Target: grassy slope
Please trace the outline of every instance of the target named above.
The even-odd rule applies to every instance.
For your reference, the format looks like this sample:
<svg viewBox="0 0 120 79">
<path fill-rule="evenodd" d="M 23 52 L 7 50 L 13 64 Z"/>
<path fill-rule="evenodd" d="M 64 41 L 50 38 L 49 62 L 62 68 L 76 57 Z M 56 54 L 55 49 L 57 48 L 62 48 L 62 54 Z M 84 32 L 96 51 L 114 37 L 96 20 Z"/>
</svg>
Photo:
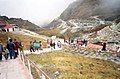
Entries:
<svg viewBox="0 0 120 79">
<path fill-rule="evenodd" d="M 8 23 L 12 24 L 16 24 L 17 25 L 21 28 L 22 28 L 36 32 L 37 29 L 40 29 L 40 27 L 36 25 L 35 24 L 30 22 L 31 21 L 20 19 L 22 18 L 9 18 L 6 16 L 0 16 L 0 20 L 1 19 L 8 22 Z"/>
<path fill-rule="evenodd" d="M 54 36 L 59 36 L 57 37 L 61 36 L 60 31 L 60 30 L 56 28 L 54 29 L 48 29 L 46 28 L 44 29 L 45 28 L 41 29 L 37 32 L 42 35 L 51 36 L 49 37 L 56 35 Z"/>
<path fill-rule="evenodd" d="M 49 73 L 53 75 L 55 75 L 55 72 L 58 71 L 60 72 L 60 75 L 56 77 L 58 78 L 56 79 L 119 79 L 120 75 L 120 71 L 117 69 L 120 68 L 120 65 L 118 65 L 109 61 L 107 61 L 96 59 L 86 58 L 81 56 L 77 54 L 73 54 L 68 52 L 60 51 L 56 51 L 58 52 L 51 52 L 46 54 L 38 55 L 29 55 L 29 58 L 38 64 L 42 65 L 42 68 L 48 72 L 46 73 Z"/>
<path fill-rule="evenodd" d="M 0 31 L 0 42 L 1 40 L 4 45 L 5 45 L 8 38 L 9 37 L 13 39 L 15 39 L 15 38 L 20 41 L 22 41 L 25 48 L 29 48 L 30 41 L 32 41 L 36 40 L 41 41 L 39 40 L 43 41 L 43 39 L 39 38 L 37 38 L 29 36 L 19 34 L 15 34 L 2 32 L 2 34 Z"/>
</svg>

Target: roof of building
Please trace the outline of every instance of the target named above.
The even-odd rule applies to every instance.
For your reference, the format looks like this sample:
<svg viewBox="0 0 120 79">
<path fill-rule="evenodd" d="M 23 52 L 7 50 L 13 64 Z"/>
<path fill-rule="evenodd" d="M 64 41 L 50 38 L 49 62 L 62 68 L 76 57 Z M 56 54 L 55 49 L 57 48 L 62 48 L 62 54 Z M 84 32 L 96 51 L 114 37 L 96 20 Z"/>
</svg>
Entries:
<svg viewBox="0 0 120 79">
<path fill-rule="evenodd" d="M 3 28 L 13 28 L 13 26 L 8 23 L 5 24 L 7 25 Z"/>
<path fill-rule="evenodd" d="M 5 21 L 1 20 L 0 21 L 0 25 L 6 25 Z"/>
<path fill-rule="evenodd" d="M 12 24 L 11 26 L 7 21 L 1 20 L 0 21 L 0 26 L 3 26 L 3 28 L 13 28 Z"/>
</svg>

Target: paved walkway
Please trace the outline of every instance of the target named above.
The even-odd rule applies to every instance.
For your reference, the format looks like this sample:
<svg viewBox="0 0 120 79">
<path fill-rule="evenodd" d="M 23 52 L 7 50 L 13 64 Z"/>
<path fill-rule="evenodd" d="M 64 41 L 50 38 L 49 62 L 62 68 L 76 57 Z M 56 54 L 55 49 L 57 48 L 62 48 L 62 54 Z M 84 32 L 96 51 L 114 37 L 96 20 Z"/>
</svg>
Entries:
<svg viewBox="0 0 120 79">
<path fill-rule="evenodd" d="M 26 69 L 22 63 L 19 58 L 17 58 L 15 59 L 8 60 L 6 61 L 4 60 L 0 62 L 0 79 L 31 79 L 28 71 L 27 68 Z"/>
<path fill-rule="evenodd" d="M 10 59 L 6 61 L 4 58 L 3 61 L 0 62 L 0 79 L 31 79 L 29 73 L 29 72 L 25 66 L 23 64 L 19 58 L 15 58 L 17 59 L 11 59 L 10 61 Z M 38 54 L 46 52 L 54 51 L 57 50 L 61 50 L 61 48 L 59 48 L 51 50 L 51 48 L 46 48 L 44 49 L 39 51 L 33 52 L 32 53 L 34 54 Z M 31 54 L 31 53 L 29 50 L 25 50 L 25 52 L 24 50 L 25 54 Z"/>
<path fill-rule="evenodd" d="M 55 49 L 51 48 L 53 49 L 49 48 L 44 48 L 43 50 L 35 51 L 36 52 L 31 52 L 28 50 L 24 50 L 24 53 L 27 54 L 37 54 L 49 52 L 58 50 L 62 50 L 62 48 L 57 48 Z"/>
</svg>

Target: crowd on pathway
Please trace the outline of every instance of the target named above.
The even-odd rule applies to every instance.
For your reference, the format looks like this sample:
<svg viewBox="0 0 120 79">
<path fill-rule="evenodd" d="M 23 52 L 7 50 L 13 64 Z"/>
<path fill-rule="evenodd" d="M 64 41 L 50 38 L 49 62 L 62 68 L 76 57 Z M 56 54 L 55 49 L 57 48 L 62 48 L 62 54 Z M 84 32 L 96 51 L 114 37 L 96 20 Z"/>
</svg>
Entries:
<svg viewBox="0 0 120 79">
<path fill-rule="evenodd" d="M 3 45 L 1 41 L 0 42 L 0 62 L 2 59 L 2 54 L 4 56 L 6 60 L 10 57 L 10 59 L 14 59 L 18 57 L 19 53 L 19 51 L 23 53 L 23 46 L 22 42 L 19 42 L 19 41 L 15 39 L 13 40 L 14 39 L 9 39 L 6 44 L 7 45 Z M 38 41 L 34 40 L 35 41 L 31 41 L 29 47 L 30 52 L 35 52 L 36 51 L 43 50 L 43 48 L 42 41 Z M 48 48 L 55 49 L 58 47 L 59 48 L 63 47 L 62 46 L 61 41 L 58 40 L 56 41 L 52 39 L 48 39 L 46 40 L 48 47 Z M 68 41 L 64 40 L 64 42 L 70 44 L 70 45 L 75 45 L 76 47 L 83 46 L 87 46 L 89 41 L 84 39 L 84 40 L 77 39 L 75 44 L 74 44 L 74 40 L 70 40 Z M 105 51 L 107 51 L 107 46 L 106 48 L 107 42 L 102 42 L 102 49 L 100 50 Z M 119 53 L 120 51 L 120 47 L 118 47 L 116 52 Z"/>
<path fill-rule="evenodd" d="M 85 39 L 81 40 L 83 39 L 79 39 L 73 40 L 69 38 L 68 40 L 64 39 L 64 42 L 69 44 L 71 46 L 75 48 L 77 47 L 78 48 L 82 46 L 85 47 L 88 45 L 89 41 Z M 107 49 L 107 44 L 108 44 L 106 40 L 103 41 L 99 43 L 101 44 L 97 44 L 103 47 L 99 50 L 97 51 L 101 51 L 99 52 L 104 51 L 109 51 L 109 49 Z M 120 46 L 117 46 L 115 51 L 114 49 L 114 52 L 116 52 L 117 56 L 120 57 Z M 93 44 L 94 44 L 94 43 L 93 42 Z"/>
<path fill-rule="evenodd" d="M 34 40 L 33 43 L 31 40 L 30 43 L 30 52 L 35 52 L 36 50 L 39 51 L 37 50 L 42 50 L 42 43 L 43 42 L 39 41 Z"/>
<path fill-rule="evenodd" d="M 7 61 L 8 58 L 13 59 L 14 59 L 18 57 L 19 53 L 24 53 L 23 50 L 23 46 L 22 42 L 19 41 L 15 39 L 14 40 L 10 38 L 9 38 L 7 42 L 6 41 L 6 45 L 3 45 L 1 41 L 0 42 L 0 61 L 3 59 L 3 55 Z M 42 41 L 33 40 L 35 41 L 30 41 L 30 43 L 29 48 L 30 52 L 35 52 L 36 51 L 43 50 L 43 48 Z M 61 48 L 62 45 L 60 41 L 55 42 L 57 41 L 51 39 L 47 39 L 46 41 L 48 46 L 48 48 L 55 49 L 57 48 L 55 47 Z"/>
<path fill-rule="evenodd" d="M 12 40 L 14 39 L 9 39 L 6 44 L 7 45 L 3 45 L 1 41 L 0 42 L 0 60 L 1 62 L 3 58 L 2 58 L 4 55 L 6 61 L 7 59 L 8 61 L 9 56 L 11 58 L 9 59 L 14 59 L 18 57 L 19 53 L 18 50 L 20 50 L 20 52 L 23 52 L 23 47 L 22 43 L 16 40 L 17 39 Z M 2 56 L 2 55 L 3 55 L 3 56 Z"/>
<path fill-rule="evenodd" d="M 60 48 L 62 47 L 61 41 L 57 41 L 56 43 L 56 41 L 51 39 L 47 39 L 48 48 L 49 47 L 50 47 L 54 49 L 57 47 Z"/>
<path fill-rule="evenodd" d="M 29 48 L 30 52 L 40 51 L 38 50 L 43 50 L 43 45 L 41 41 L 39 41 L 33 40 L 35 41 L 31 41 L 30 44 L 30 50 Z M 51 39 L 47 39 L 47 44 L 48 46 L 47 47 L 52 49 L 56 49 L 56 47 L 61 48 L 62 46 L 62 45 L 60 41 L 55 42 L 55 41 Z"/>
<path fill-rule="evenodd" d="M 76 47 L 85 46 L 83 47 L 87 46 L 88 42 L 88 40 L 84 39 L 83 40 L 79 39 L 74 40 L 69 38 L 69 40 L 64 39 L 64 42 L 69 44 L 70 45 L 74 47 Z"/>
</svg>

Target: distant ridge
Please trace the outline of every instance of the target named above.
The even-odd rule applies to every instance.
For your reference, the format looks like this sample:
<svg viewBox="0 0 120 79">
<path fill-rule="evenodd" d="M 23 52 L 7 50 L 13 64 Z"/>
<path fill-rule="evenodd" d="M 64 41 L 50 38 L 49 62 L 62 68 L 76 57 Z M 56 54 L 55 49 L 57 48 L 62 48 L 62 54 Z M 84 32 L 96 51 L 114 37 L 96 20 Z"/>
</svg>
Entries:
<svg viewBox="0 0 120 79">
<path fill-rule="evenodd" d="M 76 19 L 84 19 L 88 18 L 92 16 L 97 16 L 102 19 L 107 20 L 112 20 L 110 21 L 114 20 L 120 16 L 120 0 L 76 0 L 76 1 L 69 5 L 69 7 L 60 15 L 60 19 L 64 20 L 67 21 L 65 20 Z"/>
<path fill-rule="evenodd" d="M 35 31 L 40 28 L 39 26 L 35 25 L 36 24 L 29 22 L 31 21 L 20 19 L 22 18 L 9 18 L 6 16 L 0 16 L 0 19 L 4 20 L 5 21 L 6 21 L 11 24 L 15 24 L 19 26 L 21 28 L 26 29 L 31 31 Z"/>
</svg>

